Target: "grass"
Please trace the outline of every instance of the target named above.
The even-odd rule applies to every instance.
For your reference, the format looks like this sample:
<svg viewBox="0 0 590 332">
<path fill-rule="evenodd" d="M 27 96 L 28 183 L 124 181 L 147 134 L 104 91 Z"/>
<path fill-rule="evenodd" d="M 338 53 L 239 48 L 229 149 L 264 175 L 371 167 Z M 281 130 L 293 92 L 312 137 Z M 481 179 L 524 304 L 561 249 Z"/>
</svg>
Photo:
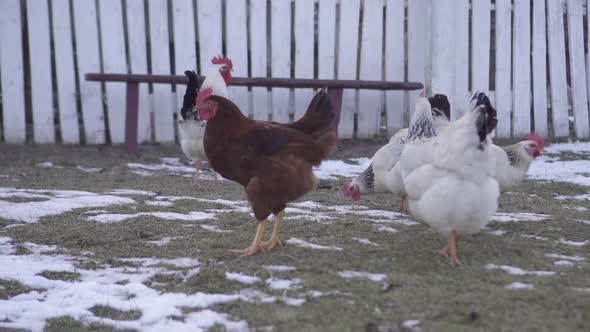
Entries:
<svg viewBox="0 0 590 332">
<path fill-rule="evenodd" d="M 273 326 L 276 331 L 404 331 L 403 321 L 418 320 L 423 331 L 526 330 L 590 330 L 590 296 L 573 289 L 590 287 L 588 246 L 578 247 L 557 243 L 559 239 L 582 241 L 588 239 L 589 227 L 573 220 L 587 218 L 587 212 L 567 208 L 572 205 L 590 208 L 589 201 L 560 201 L 553 199 L 554 195 L 574 195 L 587 193 L 589 188 L 563 183 L 527 181 L 500 198 L 500 211 L 550 214 L 549 220 L 490 224 L 490 229 L 506 231 L 504 235 L 496 236 L 483 232 L 474 236 L 462 238 L 459 243 L 460 267 L 454 270 L 441 258 L 431 252 L 444 246 L 444 240 L 426 226 L 385 225 L 398 229 L 397 233 L 380 232 L 375 225 L 350 214 L 342 215 L 331 225 L 308 220 L 286 220 L 281 235 L 283 240 L 295 237 L 314 243 L 342 247 L 343 251 L 319 251 L 288 245 L 279 250 L 244 258 L 227 253 L 226 249 L 246 247 L 254 237 L 255 226 L 250 215 L 235 212 L 219 214 L 214 224 L 229 233 L 214 233 L 197 226 L 202 222 L 166 221 L 150 216 L 143 216 L 112 224 L 88 221 L 80 210 L 43 218 L 40 222 L 21 227 L 1 228 L 0 235 L 11 237 L 14 243 L 32 242 L 38 244 L 54 245 L 74 256 L 91 251 L 93 259 L 80 265 L 87 269 L 134 265 L 119 259 L 129 257 L 177 258 L 182 257 L 199 258 L 201 271 L 184 281 L 182 273 L 154 275 L 146 284 L 160 291 L 192 293 L 200 292 L 233 294 L 247 288 L 255 288 L 274 296 L 305 297 L 307 301 L 303 306 L 290 306 L 280 301 L 273 304 L 238 301 L 213 306 L 209 309 L 229 314 L 232 318 L 246 320 L 252 329 Z M 159 163 L 159 156 L 181 156 L 177 147 L 143 147 L 141 156 L 127 158 L 116 148 L 88 147 L 0 146 L 7 157 L 0 161 L 0 172 L 18 180 L 12 182 L 0 177 L 0 185 L 28 188 L 85 190 L 99 193 L 118 188 L 146 190 L 168 195 L 245 200 L 243 189 L 232 182 L 224 181 L 216 188 L 207 180 L 203 191 L 195 192 L 191 187 L 191 179 L 164 174 L 154 177 L 140 177 L 129 172 L 125 162 Z M 141 211 L 171 211 L 181 213 L 222 206 L 216 204 L 188 201 L 176 201 L 172 207 L 144 205 L 110 206 L 105 209 L 113 213 L 135 213 Z M 341 196 L 339 181 L 323 181 L 324 189 L 308 194 L 304 199 L 328 205 L 348 205 L 352 203 Z M 47 331 L 113 330 L 108 326 L 86 325 L 68 316 L 48 321 Z M 386 194 L 363 197 L 360 203 L 372 209 L 397 210 L 399 197 Z M 548 270 L 558 272 L 552 276 L 514 276 L 499 270 L 488 270 L 483 267 L 489 263 L 514 266 L 529 270 Z M 96 306 L 90 310 L 97 316 L 123 320 L 137 319 L 141 313 L 132 311 L 122 312 L 110 307 Z M 271 290 L 263 281 L 271 277 L 289 279 L 298 278 L 303 281 L 301 290 Z M 344 270 L 362 271 L 387 274 L 386 281 L 374 282 L 363 279 L 342 279 L 336 272 Z M 587 259 L 571 267 L 555 267 L 546 253 L 583 256 Z M 261 278 L 262 282 L 249 286 L 225 279 L 225 272 L 239 272 Z M 378 146 L 373 143 L 340 150 L 339 156 L 370 155 Z M 289 265 L 297 267 L 296 271 L 274 272 L 263 269 L 262 265 Z M 533 290 L 511 290 L 504 287 L 515 281 L 533 284 Z M 44 276 L 72 281 L 77 277 L 69 273 L 46 272 Z M 84 173 L 74 169 L 77 165 L 105 168 L 102 173 Z M 28 291 L 16 284 L 17 294 L 0 287 L 0 297 L 7 298 Z M 34 164 L 49 160 L 65 168 L 37 168 Z M 311 290 L 340 293 L 315 298 L 306 294 Z M 352 237 L 367 238 L 380 246 L 369 246 L 353 241 Z M 174 238 L 167 244 L 159 247 L 148 242 L 165 237 Z M 548 238 L 544 240 L 521 237 L 525 234 Z M 146 196 L 132 196 L 138 201 L 149 200 Z M 184 308 L 183 313 L 188 314 L 196 308 Z M 578 159 L 582 156 L 567 154 L 567 158 Z M 224 330 L 219 325 L 212 330 Z"/>
</svg>

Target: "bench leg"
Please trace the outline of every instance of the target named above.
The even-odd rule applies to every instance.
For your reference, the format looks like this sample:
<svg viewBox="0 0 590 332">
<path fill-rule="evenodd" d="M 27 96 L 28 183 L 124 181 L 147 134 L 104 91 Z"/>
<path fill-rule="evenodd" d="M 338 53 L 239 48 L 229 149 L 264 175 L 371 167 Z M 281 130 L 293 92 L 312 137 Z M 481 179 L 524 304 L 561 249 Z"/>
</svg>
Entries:
<svg viewBox="0 0 590 332">
<path fill-rule="evenodd" d="M 340 116 L 342 103 L 343 89 L 341 88 L 329 88 L 328 90 L 328 94 L 332 103 L 333 109 L 336 114 L 337 114 L 336 118 L 334 118 L 333 122 L 339 123 Z M 336 134 L 337 132 L 337 126 L 336 128 Z"/>
<path fill-rule="evenodd" d="M 138 106 L 139 96 L 138 83 L 129 82 L 127 83 L 126 108 L 126 120 L 125 149 L 128 154 L 136 154 L 138 147 L 137 135 L 138 129 Z"/>
</svg>

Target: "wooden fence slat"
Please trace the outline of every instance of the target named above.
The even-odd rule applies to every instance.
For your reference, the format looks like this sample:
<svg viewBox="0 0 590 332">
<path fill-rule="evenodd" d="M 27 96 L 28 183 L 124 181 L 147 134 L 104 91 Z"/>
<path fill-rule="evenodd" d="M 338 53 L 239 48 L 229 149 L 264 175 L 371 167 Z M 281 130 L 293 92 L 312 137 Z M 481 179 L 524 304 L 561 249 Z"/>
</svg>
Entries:
<svg viewBox="0 0 590 332">
<path fill-rule="evenodd" d="M 193 0 L 174 0 L 172 3 L 172 9 L 174 33 L 175 66 L 174 71 L 176 75 L 184 75 L 184 71 L 189 70 L 196 70 L 197 66 L 196 47 L 195 22 L 193 4 Z M 179 113 L 183 103 L 183 98 L 186 87 L 181 85 L 176 85 L 176 98 L 175 111 Z"/>
<path fill-rule="evenodd" d="M 512 108 L 511 71 L 511 51 L 512 47 L 511 34 L 511 0 L 496 0 L 496 16 L 495 27 L 496 31 L 495 40 L 495 59 L 496 63 L 495 68 L 496 73 L 495 80 L 495 105 L 497 112 L 498 122 L 496 132 L 499 137 L 510 137 L 511 133 L 511 112 Z"/>
<path fill-rule="evenodd" d="M 547 110 L 548 106 L 547 101 L 547 71 L 546 54 L 547 50 L 546 41 L 546 23 L 545 0 L 538 0 L 533 2 L 533 35 L 532 56 L 533 68 L 532 72 L 533 76 L 533 99 L 534 121 L 534 129 L 536 133 L 542 136 L 548 136 L 548 131 L 547 121 L 548 123 Z"/>
<path fill-rule="evenodd" d="M 487 92 L 489 91 L 489 77 L 490 57 L 491 11 L 491 0 L 472 0 L 472 36 L 471 45 L 472 67 L 478 70 L 472 70 L 472 85 L 471 87 L 473 91 L 480 90 Z"/>
<path fill-rule="evenodd" d="M 427 66 L 429 61 L 427 53 L 428 51 L 429 37 L 431 29 L 431 19 L 428 17 L 429 9 L 433 2 L 429 0 L 414 0 L 408 1 L 407 34 L 408 56 L 407 60 L 408 66 L 408 80 L 410 81 L 426 83 L 426 76 Z M 416 99 L 420 91 L 409 91 L 408 96 L 409 103 L 408 107 L 410 114 L 413 113 Z"/>
<path fill-rule="evenodd" d="M 267 27 L 266 0 L 250 0 L 250 24 L 251 74 L 255 77 L 267 77 Z M 252 87 L 252 115 L 255 120 L 269 120 L 269 99 L 268 89 L 264 88 Z"/>
<path fill-rule="evenodd" d="M 125 56 L 125 46 L 123 22 L 123 11 L 121 2 L 117 1 L 99 1 L 100 24 L 103 67 L 103 71 L 107 73 L 121 73 L 127 71 L 127 62 Z M 112 143 L 123 143 L 125 136 L 126 87 L 124 83 L 117 83 L 113 82 L 105 85 L 106 92 L 109 130 Z"/>
<path fill-rule="evenodd" d="M 582 4 L 581 0 L 567 0 L 567 13 L 568 35 L 569 57 L 570 68 L 571 77 L 572 105 L 574 116 L 575 135 L 579 138 L 590 136 L 588 112 L 588 101 L 586 80 L 583 21 Z"/>
<path fill-rule="evenodd" d="M 3 119 L 3 129 L 4 141 L 7 143 L 26 143 L 25 105 L 24 92 L 23 51 L 21 24 L 20 0 L 5 0 L 0 2 L 0 77 L 2 89 L 2 105 L 4 114 Z"/>
<path fill-rule="evenodd" d="M 74 59 L 72 40 L 72 29 L 70 21 L 70 4 L 68 0 L 52 0 L 52 26 L 55 56 L 57 89 L 58 95 L 58 104 L 60 124 L 61 139 L 63 144 L 78 144 L 80 141 L 77 110 Z"/>
<path fill-rule="evenodd" d="M 34 143 L 55 143 L 55 137 L 53 94 L 51 72 L 49 10 L 47 1 L 43 0 L 27 0 L 27 19 L 28 31 L 32 32 L 28 34 L 31 84 L 32 113 L 33 117 Z"/>
<path fill-rule="evenodd" d="M 361 42 L 361 53 L 359 78 L 362 80 L 378 80 L 382 79 L 382 56 L 383 32 L 383 6 L 384 4 L 382 0 L 376 0 L 374 1 L 365 1 L 363 7 L 363 22 Z M 357 131 L 357 138 L 369 138 L 373 137 L 379 133 L 380 120 L 383 103 L 383 92 L 376 90 L 360 90 L 359 95 L 358 130 Z"/>
<path fill-rule="evenodd" d="M 84 79 L 84 74 L 91 72 L 100 72 L 99 45 L 97 17 L 95 2 L 91 1 L 73 1 L 74 13 L 74 21 L 76 41 L 76 50 L 78 69 L 78 75 L 80 86 L 80 94 L 82 110 L 84 131 L 87 144 L 105 144 L 105 128 L 101 87 L 100 83 L 94 82 L 89 82 Z"/>
<path fill-rule="evenodd" d="M 314 70 L 314 0 L 297 0 L 295 3 L 295 49 L 295 77 L 300 78 L 313 78 Z M 313 90 L 309 89 L 294 89 L 294 120 L 301 118 L 305 112 L 313 95 Z"/>
<path fill-rule="evenodd" d="M 147 58 L 146 33 L 145 13 L 144 0 L 126 0 L 126 6 L 129 55 L 130 61 L 128 70 L 132 73 L 148 73 Z M 151 141 L 152 132 L 151 119 L 151 96 L 149 93 L 147 84 L 139 84 L 138 119 L 138 141 L 141 143 Z"/>
<path fill-rule="evenodd" d="M 337 30 L 336 23 L 336 0 L 327 0 L 319 2 L 318 23 L 318 78 L 323 79 L 335 79 L 335 60 L 336 34 Z"/>
<path fill-rule="evenodd" d="M 456 105 L 465 105 L 469 95 L 469 0 L 453 0 L 455 15 L 454 20 L 455 24 L 453 37 L 454 41 L 453 45 L 455 61 L 455 76 L 454 91 L 450 92 L 452 102 Z"/>
<path fill-rule="evenodd" d="M 340 20 L 338 41 L 339 39 L 337 73 L 338 79 L 356 79 L 358 36 L 358 26 L 360 10 L 360 0 L 341 0 L 340 7 Z M 354 134 L 354 114 L 357 108 L 357 90 L 345 89 L 343 92 L 341 113 L 338 134 L 339 138 L 352 138 Z"/>
<path fill-rule="evenodd" d="M 590 51 L 586 53 L 586 77 L 587 95 L 590 100 Z M 590 28 L 590 14 L 589 16 L 590 10 L 587 8 L 590 4 L 587 0 L 586 3 L 586 26 Z M 584 42 L 585 42 L 585 46 L 586 50 L 589 50 L 590 50 L 590 38 L 590 33 L 588 33 L 587 37 Z"/>
<path fill-rule="evenodd" d="M 290 77 L 291 71 L 291 0 L 272 0 L 271 5 L 271 41 L 272 47 L 271 51 L 272 77 Z M 284 123 L 289 122 L 291 109 L 290 100 L 290 89 L 282 88 L 272 88 L 272 120 L 277 122 Z M 321 24 L 324 19 L 322 16 L 319 23 Z"/>
<path fill-rule="evenodd" d="M 514 11 L 513 60 L 514 71 L 513 72 L 513 88 L 514 92 L 513 99 L 513 136 L 520 137 L 530 132 L 531 116 L 530 117 L 531 103 L 531 64 L 530 60 L 531 54 L 530 21 L 530 1 L 526 0 L 514 0 L 513 11 Z"/>
<path fill-rule="evenodd" d="M 448 47 L 453 44 L 455 27 L 454 16 L 454 9 L 452 3 L 453 0 L 438 0 L 433 2 L 432 13 L 432 54 L 437 56 L 432 57 L 432 88 L 433 92 L 438 92 L 449 95 L 449 91 L 454 91 L 455 71 L 455 51 L 453 47 Z"/>
<path fill-rule="evenodd" d="M 392 81 L 404 81 L 405 77 L 405 9 L 404 0 L 387 0 L 386 6 L 385 55 L 385 79 Z M 392 135 L 400 129 L 404 127 L 404 121 L 403 116 L 406 109 L 405 100 L 405 93 L 401 91 L 386 91 L 387 130 L 388 135 Z"/>
<path fill-rule="evenodd" d="M 248 76 L 248 46 L 247 13 L 246 0 L 233 0 L 231 4 L 226 6 L 226 18 L 231 18 L 226 20 L 226 52 L 228 57 L 232 60 L 233 66 L 233 70 L 232 75 L 239 77 L 243 77 Z M 231 100 L 239 107 L 244 114 L 251 114 L 250 105 L 250 94 L 247 87 L 237 87 L 233 86 L 228 88 L 231 96 Z"/>
<path fill-rule="evenodd" d="M 551 102 L 553 128 L 555 137 L 569 136 L 568 102 L 567 95 L 565 48 L 563 17 L 563 10 L 559 1 L 547 1 L 548 40 L 548 44 L 550 68 Z"/>
<path fill-rule="evenodd" d="M 167 4 L 167 0 L 153 0 L 148 2 L 150 28 L 151 67 L 153 74 L 169 74 L 171 71 L 170 64 Z M 153 95 L 152 103 L 154 115 L 154 121 L 155 137 L 156 141 L 161 143 L 168 142 L 174 142 L 175 138 L 173 118 L 174 106 L 174 96 L 171 91 L 171 87 L 167 85 L 153 85 Z"/>
</svg>

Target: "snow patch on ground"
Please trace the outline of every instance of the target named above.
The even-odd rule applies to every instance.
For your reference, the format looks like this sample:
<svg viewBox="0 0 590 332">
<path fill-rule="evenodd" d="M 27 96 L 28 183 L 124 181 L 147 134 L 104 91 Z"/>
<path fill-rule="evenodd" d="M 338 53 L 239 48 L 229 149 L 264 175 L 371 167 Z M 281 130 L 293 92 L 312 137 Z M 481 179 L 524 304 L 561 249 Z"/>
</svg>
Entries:
<svg viewBox="0 0 590 332">
<path fill-rule="evenodd" d="M 354 177 L 363 172 L 367 168 L 370 163 L 370 158 L 354 158 L 347 160 L 350 162 L 346 162 L 341 160 L 327 160 L 323 161 L 319 167 L 314 167 L 314 173 L 317 178 L 321 179 L 330 180 L 334 180 L 340 177 Z"/>
<path fill-rule="evenodd" d="M 375 282 L 379 282 L 385 280 L 388 276 L 384 274 L 379 274 L 364 272 L 355 271 L 351 271 L 347 270 L 348 271 L 339 271 L 337 274 L 343 278 L 358 278 L 367 279 Z"/>
<path fill-rule="evenodd" d="M 560 195 L 555 197 L 555 199 L 560 200 L 575 200 L 586 201 L 590 201 L 590 194 L 583 194 L 579 195 L 571 196 Z"/>
<path fill-rule="evenodd" d="M 164 237 L 159 240 L 147 241 L 147 243 L 158 246 L 162 246 L 166 245 L 172 241 L 173 240 L 179 238 L 177 237 Z"/>
<path fill-rule="evenodd" d="M 261 281 L 262 280 L 258 277 L 254 276 L 250 276 L 237 272 L 226 272 L 225 275 L 226 279 L 229 280 L 240 282 L 240 283 L 250 285 Z"/>
<path fill-rule="evenodd" d="M 556 157 L 540 156 L 533 161 L 528 171 L 528 177 L 537 180 L 543 180 L 567 182 L 586 186 L 590 186 L 590 177 L 585 176 L 584 173 L 587 173 L 590 168 L 590 160 L 565 160 L 563 161 Z"/>
<path fill-rule="evenodd" d="M 103 223 L 111 223 L 120 222 L 125 220 L 142 216 L 153 216 L 165 220 L 193 221 L 197 221 L 211 219 L 215 219 L 215 214 L 197 211 L 193 211 L 186 214 L 170 212 L 143 212 L 131 214 L 101 214 L 88 217 L 87 219 L 91 221 L 97 221 Z"/>
<path fill-rule="evenodd" d="M 57 166 L 55 165 L 51 162 L 47 161 L 47 162 L 36 163 L 37 167 L 44 168 L 64 168 L 61 166 Z"/>
<path fill-rule="evenodd" d="M 514 275 L 520 275 L 520 276 L 524 275 L 547 276 L 553 275 L 557 272 L 551 271 L 529 271 L 516 267 L 515 267 L 504 265 L 487 264 L 485 267 L 486 269 L 491 270 L 499 269 L 509 274 Z"/>
<path fill-rule="evenodd" d="M 339 251 L 343 250 L 342 248 L 335 246 L 326 246 L 310 243 L 298 238 L 291 238 L 286 241 L 287 244 L 291 244 L 299 247 L 320 250 L 328 250 Z"/>
<path fill-rule="evenodd" d="M 156 274 L 166 272 L 166 269 L 157 265 L 165 264 L 183 268 L 194 267 L 198 260 L 186 258 L 174 259 L 135 259 L 141 266 L 133 267 L 107 267 L 102 269 L 90 270 L 75 267 L 78 258 L 64 255 L 34 253 L 27 255 L 10 255 L 14 250 L 8 238 L 0 238 L 0 265 L 0 279 L 14 280 L 37 290 L 17 295 L 9 299 L 0 301 L 0 311 L 2 315 L 1 327 L 22 328 L 37 331 L 43 330 L 47 319 L 67 315 L 88 323 L 97 322 L 119 328 L 126 328 L 147 331 L 160 331 L 164 329 L 181 330 L 196 330 L 209 328 L 216 324 L 220 324 L 231 330 L 248 328 L 247 323 L 243 321 L 233 321 L 228 315 L 212 311 L 206 308 L 216 304 L 227 303 L 246 298 L 240 295 L 212 294 L 199 292 L 191 294 L 162 292 L 148 287 L 144 283 Z M 142 314 L 139 319 L 127 321 L 109 319 L 96 316 L 88 309 L 96 305 L 104 305 L 120 310 L 139 310 Z M 54 280 L 43 277 L 40 273 L 46 271 L 69 272 L 80 272 L 80 280 Z M 182 309 L 186 307 L 200 310 L 184 316 L 184 320 L 174 320 L 172 316 L 183 317 Z M 44 246 L 38 246 L 36 251 L 43 251 Z"/>
<path fill-rule="evenodd" d="M 505 288 L 510 289 L 532 289 L 535 287 L 531 284 L 519 282 L 513 282 L 513 283 L 506 285 Z"/>
<path fill-rule="evenodd" d="M 167 207 L 175 205 L 174 204 L 173 202 L 165 201 L 144 201 L 144 204 L 154 206 L 163 206 Z"/>
<path fill-rule="evenodd" d="M 585 258 L 580 256 L 574 256 L 551 253 L 547 253 L 549 254 L 545 254 L 545 256 L 558 259 L 572 261 L 581 261 L 585 260 Z"/>
<path fill-rule="evenodd" d="M 373 242 L 366 238 L 364 238 L 352 237 L 351 239 L 357 242 L 368 245 L 375 246 L 379 246 L 379 244 Z"/>
<path fill-rule="evenodd" d="M 574 241 L 562 239 L 561 239 L 556 242 L 567 245 L 581 247 L 581 246 L 585 246 L 589 242 L 588 240 L 580 241 Z"/>
<path fill-rule="evenodd" d="M 300 279 L 284 279 L 274 278 L 270 278 L 265 281 L 268 287 L 274 290 L 291 290 L 298 289 L 302 287 L 302 280 Z"/>
<path fill-rule="evenodd" d="M 269 271 L 278 272 L 293 271 L 297 269 L 293 266 L 283 265 L 263 265 L 262 267 L 267 270 Z"/>
<path fill-rule="evenodd" d="M 0 193 L 7 195 L 18 193 L 25 194 L 40 194 L 48 200 L 43 201 L 25 202 L 14 203 L 0 200 L 0 218 L 19 221 L 25 223 L 34 223 L 47 216 L 57 215 L 77 209 L 82 208 L 91 208 L 104 207 L 112 205 L 123 205 L 136 203 L 133 199 L 111 195 L 100 195 L 95 193 L 80 191 L 55 190 L 18 189 L 7 187 L 0 187 Z"/>
<path fill-rule="evenodd" d="M 106 193 L 114 195 L 133 196 L 154 196 L 157 194 L 156 193 L 149 191 L 130 189 L 115 189 L 108 192 Z"/>
<path fill-rule="evenodd" d="M 98 173 L 104 171 L 104 169 L 102 168 L 89 167 L 81 166 L 77 166 L 76 168 L 81 171 L 87 173 Z"/>
<path fill-rule="evenodd" d="M 549 219 L 552 216 L 544 214 L 529 213 L 523 212 L 521 213 L 497 213 L 492 217 L 492 221 L 500 222 L 505 223 L 509 222 L 532 221 L 541 221 Z"/>
<path fill-rule="evenodd" d="M 402 326 L 409 329 L 413 329 L 414 328 L 420 324 L 420 321 L 418 320 L 407 320 L 402 323 Z"/>
<path fill-rule="evenodd" d="M 565 260 L 557 260 L 559 261 L 555 261 L 553 264 L 557 266 L 573 266 L 574 264 L 573 262 Z"/>
<path fill-rule="evenodd" d="M 390 227 L 384 226 L 380 226 L 376 229 L 380 232 L 395 233 L 396 233 L 399 231 L 395 229 Z"/>
<path fill-rule="evenodd" d="M 501 236 L 505 234 L 507 232 L 503 230 L 494 230 L 492 231 L 488 231 L 488 235 L 489 234 L 496 236 Z"/>
<path fill-rule="evenodd" d="M 231 230 L 224 230 L 219 228 L 218 226 L 214 225 L 205 224 L 201 224 L 200 227 L 208 231 L 214 232 L 217 233 L 224 233 L 231 232 Z"/>
<path fill-rule="evenodd" d="M 552 144 L 544 148 L 544 152 L 547 153 L 555 153 L 553 154 L 564 152 L 572 152 L 582 154 L 590 154 L 590 142 L 585 142 L 575 141 L 577 142 L 560 143 Z"/>
</svg>

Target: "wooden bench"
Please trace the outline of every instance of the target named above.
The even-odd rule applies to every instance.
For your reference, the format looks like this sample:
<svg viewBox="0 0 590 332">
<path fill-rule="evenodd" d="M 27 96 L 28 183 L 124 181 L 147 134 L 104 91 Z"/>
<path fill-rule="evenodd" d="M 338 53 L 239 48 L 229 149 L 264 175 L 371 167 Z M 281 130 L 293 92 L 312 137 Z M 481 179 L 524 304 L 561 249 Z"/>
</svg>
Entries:
<svg viewBox="0 0 590 332">
<path fill-rule="evenodd" d="M 302 88 L 319 88 L 328 87 L 330 96 L 335 107 L 340 108 L 342 103 L 342 89 L 350 89 L 391 90 L 414 90 L 423 89 L 423 84 L 416 82 L 367 81 L 361 80 L 335 80 L 313 79 L 267 78 L 254 77 L 254 78 L 233 77 L 230 85 L 238 86 L 261 87 Z M 117 74 L 113 73 L 88 73 L 84 76 L 87 81 L 108 82 L 123 82 L 127 84 L 126 105 L 125 144 L 125 148 L 128 153 L 136 153 L 138 145 L 137 139 L 138 121 L 139 83 L 166 84 L 177 84 L 186 85 L 188 80 L 185 76 L 175 75 Z M 199 75 L 199 80 L 202 82 L 205 78 Z"/>
</svg>

